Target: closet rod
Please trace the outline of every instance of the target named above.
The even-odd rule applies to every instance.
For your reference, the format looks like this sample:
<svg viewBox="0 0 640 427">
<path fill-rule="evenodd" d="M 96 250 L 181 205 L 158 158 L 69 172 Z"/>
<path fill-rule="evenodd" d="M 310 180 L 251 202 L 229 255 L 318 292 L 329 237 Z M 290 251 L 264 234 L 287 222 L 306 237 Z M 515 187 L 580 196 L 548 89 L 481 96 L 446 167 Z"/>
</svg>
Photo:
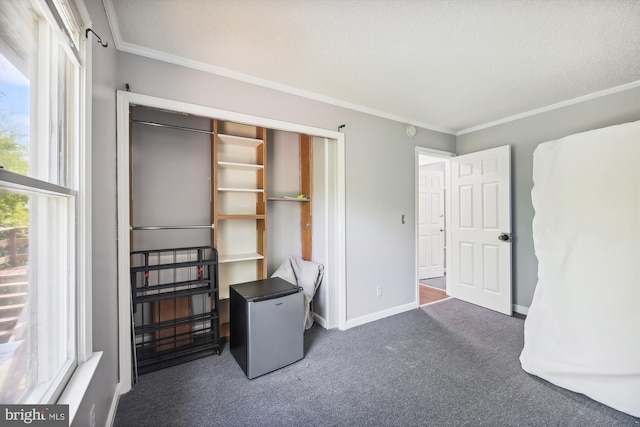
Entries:
<svg viewBox="0 0 640 427">
<path fill-rule="evenodd" d="M 152 126 L 170 128 L 184 131 L 188 131 L 192 132 L 201 133 L 212 135 L 215 132 L 198 129 L 180 126 L 164 124 L 155 122 L 146 121 L 130 119 L 131 122 L 136 123 Z"/>
<path fill-rule="evenodd" d="M 213 229 L 215 225 L 211 224 L 212 225 L 187 225 L 165 226 L 136 226 L 130 227 L 130 230 L 155 230 L 178 229 Z"/>
</svg>

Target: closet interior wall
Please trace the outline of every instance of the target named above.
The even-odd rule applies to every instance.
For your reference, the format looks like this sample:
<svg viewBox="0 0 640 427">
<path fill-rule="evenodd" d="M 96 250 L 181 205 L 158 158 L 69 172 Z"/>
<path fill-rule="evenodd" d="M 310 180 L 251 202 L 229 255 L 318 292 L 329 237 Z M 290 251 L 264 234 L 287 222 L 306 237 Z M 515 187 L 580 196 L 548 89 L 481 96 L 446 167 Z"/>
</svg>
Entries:
<svg viewBox="0 0 640 427">
<path fill-rule="evenodd" d="M 136 363 L 135 372 L 142 373 L 219 352 L 218 256 L 211 249 L 211 230 L 210 213 L 212 209 L 210 185 L 212 140 L 207 127 L 210 122 L 203 118 L 176 114 L 140 107 L 131 107 L 130 112 L 130 220 L 131 282 L 134 314 Z M 193 249 L 176 251 L 171 248 L 188 248 Z M 187 129 L 201 129 L 205 132 L 194 132 Z"/>
<path fill-rule="evenodd" d="M 301 135 L 282 131 L 273 131 L 268 132 L 271 142 L 267 148 L 268 161 L 270 166 L 268 172 L 269 194 L 269 208 L 268 226 L 270 237 L 268 247 L 269 256 L 268 263 L 268 275 L 273 274 L 283 261 L 292 256 L 303 258 L 303 245 L 302 235 L 303 229 L 302 218 L 303 210 L 310 205 L 310 201 L 302 202 L 297 202 L 292 199 L 301 194 L 310 196 L 308 188 L 306 193 L 302 190 L 301 157 L 301 146 L 300 141 Z M 311 256 L 305 259 L 311 260 Z"/>
<path fill-rule="evenodd" d="M 152 226 L 182 226 L 211 225 L 210 217 L 211 135 L 164 127 L 144 125 L 135 121 L 143 121 L 199 129 L 210 130 L 211 122 L 205 118 L 178 114 L 140 107 L 132 107 L 131 112 L 131 158 L 130 201 L 132 233 L 131 251 L 164 248 L 211 245 L 210 229 L 180 229 L 136 230 L 135 227 Z"/>
</svg>

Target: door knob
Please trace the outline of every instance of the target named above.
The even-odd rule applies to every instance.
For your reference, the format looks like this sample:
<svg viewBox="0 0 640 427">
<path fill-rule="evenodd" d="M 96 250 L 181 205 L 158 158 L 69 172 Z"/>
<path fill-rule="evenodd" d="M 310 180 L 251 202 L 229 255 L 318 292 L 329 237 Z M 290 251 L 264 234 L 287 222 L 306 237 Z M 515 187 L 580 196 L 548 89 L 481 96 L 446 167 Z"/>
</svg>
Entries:
<svg viewBox="0 0 640 427">
<path fill-rule="evenodd" d="M 499 235 L 498 238 L 498 239 L 502 241 L 507 242 L 511 240 L 511 234 L 509 233 L 501 233 L 500 237 Z"/>
</svg>

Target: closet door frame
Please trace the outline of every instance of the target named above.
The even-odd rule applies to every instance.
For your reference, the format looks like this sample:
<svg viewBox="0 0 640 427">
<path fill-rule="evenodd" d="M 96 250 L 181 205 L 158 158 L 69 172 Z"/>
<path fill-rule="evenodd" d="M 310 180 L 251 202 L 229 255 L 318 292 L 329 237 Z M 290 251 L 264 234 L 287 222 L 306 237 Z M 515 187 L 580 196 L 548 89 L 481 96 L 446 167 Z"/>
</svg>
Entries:
<svg viewBox="0 0 640 427">
<path fill-rule="evenodd" d="M 125 393 L 131 389 L 132 358 L 131 354 L 131 307 L 129 243 L 130 239 L 129 160 L 130 105 L 142 106 L 195 115 L 208 118 L 247 124 L 271 129 L 309 135 L 325 139 L 325 152 L 331 151 L 335 154 L 325 169 L 325 181 L 333 183 L 332 191 L 314 195 L 327 198 L 329 209 L 326 216 L 326 230 L 333 230 L 326 233 L 327 244 L 325 251 L 325 258 L 328 262 L 325 270 L 326 298 L 328 305 L 325 328 L 347 329 L 346 310 L 345 209 L 345 135 L 340 132 L 218 109 L 125 91 L 117 91 L 117 183 L 118 311 L 119 327 L 118 331 L 119 351 L 119 393 Z M 328 144 L 335 144 L 335 149 L 328 150 Z"/>
</svg>

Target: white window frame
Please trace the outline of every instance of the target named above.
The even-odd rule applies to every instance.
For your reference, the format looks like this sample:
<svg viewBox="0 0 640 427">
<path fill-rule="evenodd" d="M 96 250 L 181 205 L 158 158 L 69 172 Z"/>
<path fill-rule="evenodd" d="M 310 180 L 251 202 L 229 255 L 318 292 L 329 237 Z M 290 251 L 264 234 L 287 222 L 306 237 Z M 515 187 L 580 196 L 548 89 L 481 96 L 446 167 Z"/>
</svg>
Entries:
<svg viewBox="0 0 640 427">
<path fill-rule="evenodd" d="M 98 366 L 103 352 L 93 352 L 92 331 L 92 277 L 91 248 L 92 242 L 91 225 L 91 152 L 92 46 L 80 32 L 79 46 L 75 44 L 68 33 L 62 30 L 50 8 L 56 6 L 49 0 L 33 0 L 32 2 L 48 23 L 55 36 L 67 41 L 65 48 L 74 64 L 78 67 L 77 86 L 79 91 L 77 106 L 74 112 L 78 142 L 72 162 L 75 169 L 74 182 L 65 183 L 74 190 L 35 178 L 0 170 L 0 179 L 5 187 L 66 197 L 75 196 L 75 208 L 70 214 L 75 225 L 76 239 L 71 245 L 75 259 L 71 262 L 76 274 L 76 284 L 69 297 L 75 297 L 75 358 L 67 363 L 61 374 L 50 383 L 46 390 L 35 390 L 29 396 L 37 396 L 38 402 L 30 403 L 56 403 L 69 405 L 69 424 L 73 421 L 81 402 Z M 50 80 L 39 70 L 36 81 L 38 96 L 48 96 L 51 92 Z M 83 0 L 75 0 L 74 2 L 84 26 L 72 29 L 83 31 L 91 25 L 89 15 Z M 39 102 L 37 108 L 46 110 L 36 112 L 41 117 L 49 117 L 49 103 Z M 50 138 L 49 129 L 43 129 L 42 119 L 39 126 L 38 138 Z M 65 6 L 64 13 L 68 14 L 71 9 L 67 0 L 57 1 Z M 49 67 L 49 58 L 38 58 L 38 62 Z M 63 19 L 70 19 L 68 15 Z"/>
<path fill-rule="evenodd" d="M 35 231 L 43 227 L 49 231 L 34 233 L 30 240 L 35 243 L 29 250 L 34 252 L 35 265 L 30 263 L 29 270 L 30 281 L 41 282 L 43 277 L 57 277 L 56 283 L 61 283 L 69 278 L 67 269 L 76 265 L 75 259 L 76 247 L 75 242 L 63 243 L 64 239 L 59 236 L 75 224 L 77 191 L 31 177 L 0 169 L 0 179 L 2 187 L 31 196 L 30 216 L 36 226 Z M 38 367 L 35 386 L 26 395 L 27 403 L 54 403 L 71 376 L 78 362 L 77 352 L 58 369 L 57 375 L 47 380 L 50 370 L 46 367 L 51 359 L 43 349 L 51 348 L 49 340 L 53 339 L 49 334 L 37 332 L 35 336 L 37 352 L 36 358 Z M 67 301 L 55 301 L 56 294 L 48 294 L 46 287 L 42 289 L 38 285 L 35 297 L 31 304 L 35 305 L 39 314 L 38 324 L 49 324 L 54 314 L 46 308 L 52 304 L 62 308 L 62 312 L 68 315 L 75 314 L 75 310 L 71 313 L 67 307 L 70 302 L 75 301 L 76 285 L 66 290 Z M 58 350 L 67 352 L 69 345 L 76 349 L 76 337 L 71 337 L 72 341 L 64 339 L 68 346 Z M 61 265 L 55 264 L 47 255 L 49 251 L 54 251 L 58 254 L 53 259 L 57 261 L 62 260 Z M 59 201 L 52 205 L 46 200 L 47 196 L 55 196 Z M 29 328 L 40 328 L 35 323 Z M 61 333 L 68 334 L 68 330 Z"/>
<path fill-rule="evenodd" d="M 82 21 L 80 41 L 78 51 L 80 61 L 79 84 L 78 127 L 80 141 L 76 153 L 76 186 L 77 190 L 76 205 L 76 292 L 76 334 L 77 366 L 62 392 L 56 403 L 69 405 L 69 423 L 72 423 L 98 366 L 103 353 L 93 351 L 92 325 L 92 225 L 91 213 L 92 201 L 91 189 L 92 185 L 92 150 L 92 45 L 83 34 L 86 28 L 91 28 L 91 20 L 83 0 L 74 0 Z M 38 0 L 41 4 L 46 5 L 46 0 Z M 52 15 L 50 22 L 55 23 Z"/>
</svg>

